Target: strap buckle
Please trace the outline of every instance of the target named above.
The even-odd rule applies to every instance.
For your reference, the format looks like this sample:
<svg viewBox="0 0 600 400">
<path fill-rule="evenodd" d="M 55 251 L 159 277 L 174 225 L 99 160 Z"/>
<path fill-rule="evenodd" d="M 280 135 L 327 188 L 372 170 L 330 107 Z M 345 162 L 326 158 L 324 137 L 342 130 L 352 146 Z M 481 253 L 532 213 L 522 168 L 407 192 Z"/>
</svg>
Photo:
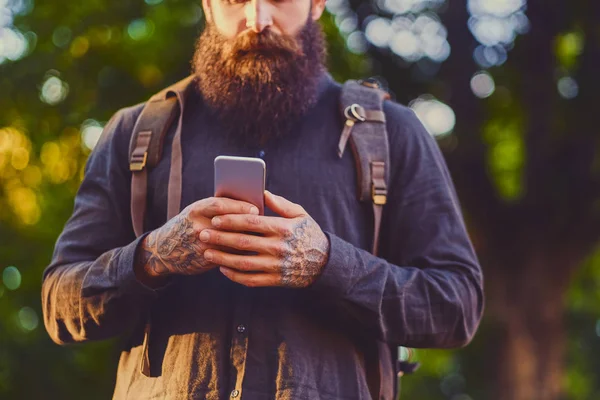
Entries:
<svg viewBox="0 0 600 400">
<path fill-rule="evenodd" d="M 351 120 L 356 122 L 358 121 L 362 122 L 366 121 L 366 116 L 364 108 L 358 104 L 355 103 L 345 108 L 347 109 L 344 110 L 344 114 L 347 120 Z"/>
<path fill-rule="evenodd" d="M 372 200 L 375 205 L 385 205 L 387 201 L 387 186 L 385 180 L 385 163 L 378 161 L 371 161 L 371 190 Z"/>
<path fill-rule="evenodd" d="M 368 87 L 374 89 L 381 89 L 381 85 L 377 79 L 371 77 L 364 80 L 359 81 L 359 83 L 363 86 Z"/>
<path fill-rule="evenodd" d="M 130 163 L 130 171 L 136 172 L 141 171 L 144 169 L 147 163 L 148 152 L 146 150 L 143 154 L 141 159 L 135 155 L 132 155 Z"/>
<path fill-rule="evenodd" d="M 387 201 L 387 190 L 384 188 L 377 188 L 374 183 L 372 186 L 372 199 L 374 204 L 379 205 L 385 205 Z"/>
</svg>

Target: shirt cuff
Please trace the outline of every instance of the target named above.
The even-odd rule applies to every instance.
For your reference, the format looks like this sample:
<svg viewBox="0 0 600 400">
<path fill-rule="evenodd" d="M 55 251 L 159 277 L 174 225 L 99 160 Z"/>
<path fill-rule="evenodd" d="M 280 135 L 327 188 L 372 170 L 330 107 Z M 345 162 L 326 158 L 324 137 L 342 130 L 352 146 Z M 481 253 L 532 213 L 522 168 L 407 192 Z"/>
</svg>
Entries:
<svg viewBox="0 0 600 400">
<path fill-rule="evenodd" d="M 352 256 L 356 250 L 354 246 L 331 233 L 325 232 L 330 244 L 328 260 L 321 274 L 312 286 L 314 289 L 343 296 L 348 292 L 353 282 L 354 264 L 352 261 Z"/>
<path fill-rule="evenodd" d="M 124 283 L 123 286 L 124 293 L 131 296 L 135 299 L 155 298 L 162 289 L 168 286 L 168 284 L 155 289 L 149 287 L 138 280 L 135 273 L 134 268 L 135 258 L 137 250 L 140 245 L 149 232 L 143 235 L 142 235 L 128 245 L 122 248 L 118 267 L 119 271 L 118 275 Z"/>
</svg>

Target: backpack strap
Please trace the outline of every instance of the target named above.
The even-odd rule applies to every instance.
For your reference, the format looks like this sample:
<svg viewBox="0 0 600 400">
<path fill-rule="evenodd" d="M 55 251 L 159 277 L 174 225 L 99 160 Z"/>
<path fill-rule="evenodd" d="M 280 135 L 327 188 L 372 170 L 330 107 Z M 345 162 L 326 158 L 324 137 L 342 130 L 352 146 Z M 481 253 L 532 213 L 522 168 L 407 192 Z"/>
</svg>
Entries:
<svg viewBox="0 0 600 400">
<path fill-rule="evenodd" d="M 145 105 L 134 126 L 129 147 L 129 166 L 132 173 L 131 188 L 131 200 L 130 204 L 132 223 L 136 237 L 141 236 L 144 232 L 144 223 L 147 199 L 147 183 L 148 169 L 156 166 L 162 158 L 164 141 L 166 135 L 178 114 L 179 118 L 179 128 L 174 139 L 171 160 L 171 170 L 169 183 L 168 204 L 168 214 L 172 213 L 171 209 L 179 208 L 181 187 L 181 127 L 183 112 L 179 112 L 182 99 L 195 77 L 190 76 L 152 96 Z M 144 334 L 142 356 L 140 362 L 140 372 L 147 377 L 151 376 L 149 352 L 149 339 L 151 327 L 150 316 L 147 314 Z M 179 177 L 172 186 L 172 176 L 179 166 Z"/>
<path fill-rule="evenodd" d="M 186 91 L 194 77 L 190 76 L 152 96 L 143 109 L 135 124 L 129 147 L 129 163 L 132 174 L 131 189 L 131 210 L 132 224 L 137 238 L 144 232 L 144 222 L 147 198 L 147 170 L 156 166 L 162 158 L 164 141 L 165 137 L 177 115 L 181 116 L 179 103 L 180 95 Z M 181 165 L 181 149 L 179 145 L 179 159 L 172 161 Z M 169 191 L 169 205 L 175 196 Z"/>
<path fill-rule="evenodd" d="M 372 253 L 377 256 L 383 207 L 387 200 L 387 192 L 390 160 L 388 139 L 383 108 L 384 101 L 390 98 L 388 94 L 372 81 L 358 81 L 350 80 L 343 85 L 340 100 L 340 107 L 345 120 L 344 127 L 339 141 L 337 150 L 338 156 L 342 157 L 348 142 L 350 142 L 356 166 L 357 176 L 358 200 L 363 201 L 371 201 L 373 208 L 374 225 L 373 234 Z M 384 377 L 382 373 L 382 364 L 391 363 L 391 350 L 387 345 L 377 341 L 369 352 L 369 356 L 365 361 L 367 365 L 367 382 L 372 399 L 384 399 L 382 391 Z"/>
<path fill-rule="evenodd" d="M 372 253 L 377 256 L 383 207 L 387 199 L 387 184 L 389 177 L 389 147 L 383 108 L 384 100 L 389 99 L 389 95 L 372 82 L 362 82 L 351 80 L 343 84 L 341 96 L 341 109 L 345 119 L 344 127 L 338 145 L 338 156 L 342 158 L 348 141 L 350 142 L 356 164 L 358 191 L 358 197 L 360 201 L 371 201 L 373 205 L 374 217 L 374 223 Z"/>
<path fill-rule="evenodd" d="M 358 197 L 360 201 L 372 201 L 374 217 L 373 242 L 372 253 L 377 256 L 383 207 L 386 203 L 389 177 L 390 160 L 388 136 L 385 123 L 386 121 L 383 106 L 384 101 L 390 98 L 386 92 L 380 89 L 378 84 L 373 80 L 361 81 L 350 80 L 343 84 L 341 98 L 341 110 L 345 119 L 344 127 L 338 145 L 338 157 L 342 157 L 348 142 L 350 142 L 356 165 L 358 190 Z M 395 359 L 394 365 L 399 377 L 414 372 L 420 364 L 410 362 L 411 349 L 407 349 L 409 356 L 406 360 L 399 360 L 398 347 L 391 348 L 379 342 L 377 348 L 372 351 L 374 357 L 368 359 L 367 382 L 373 399 L 384 398 L 381 392 L 383 378 L 381 371 L 381 364 L 390 361 L 386 353 L 391 354 Z M 399 382 L 396 378 L 394 388 L 394 399 L 399 394 Z"/>
</svg>

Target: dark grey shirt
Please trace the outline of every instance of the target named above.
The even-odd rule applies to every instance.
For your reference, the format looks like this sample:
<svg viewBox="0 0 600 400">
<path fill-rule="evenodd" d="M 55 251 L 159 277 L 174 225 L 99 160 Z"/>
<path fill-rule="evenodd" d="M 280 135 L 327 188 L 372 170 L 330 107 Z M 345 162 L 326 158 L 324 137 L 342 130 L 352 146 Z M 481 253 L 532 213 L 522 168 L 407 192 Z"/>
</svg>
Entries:
<svg viewBox="0 0 600 400">
<path fill-rule="evenodd" d="M 379 259 L 369 253 L 372 237 L 372 205 L 358 202 L 355 164 L 350 150 L 340 160 L 335 152 L 343 124 L 339 109 L 340 86 L 328 77 L 321 83 L 319 101 L 292 133 L 261 148 L 239 147 L 223 139 L 219 125 L 203 107 L 201 96 L 193 94 L 186 100 L 183 124 L 183 178 L 182 207 L 213 194 L 213 160 L 218 155 L 261 156 L 267 164 L 267 189 L 303 206 L 327 234 L 331 243 L 328 263 L 318 281 L 307 289 L 247 288 L 229 281 L 217 269 L 199 276 L 178 277 L 161 290 L 151 290 L 137 281 L 133 272 L 134 255 L 140 240 L 134 237 L 130 214 L 130 173 L 128 167 L 128 147 L 131 131 L 143 105 L 122 109 L 112 118 L 87 163 L 85 177 L 76 198 L 74 211 L 57 243 L 53 259 L 44 274 L 42 294 L 45 326 L 53 340 L 60 344 L 107 338 L 120 335 L 126 338 L 120 359 L 114 397 L 120 399 L 225 399 L 231 397 L 251 399 L 368 399 L 371 362 L 382 345 L 392 349 L 399 345 L 414 347 L 454 347 L 468 344 L 476 329 L 483 309 L 482 274 L 464 226 L 450 177 L 438 147 L 411 110 L 389 101 L 385 105 L 391 152 L 390 193 L 384 211 Z M 174 126 L 167 137 L 163 160 L 149 175 L 147 229 L 154 229 L 165 223 L 170 155 Z M 395 379 L 393 355 L 381 358 L 382 398 L 391 399 Z M 145 321 L 151 321 L 148 347 L 150 377 L 140 373 Z"/>
</svg>

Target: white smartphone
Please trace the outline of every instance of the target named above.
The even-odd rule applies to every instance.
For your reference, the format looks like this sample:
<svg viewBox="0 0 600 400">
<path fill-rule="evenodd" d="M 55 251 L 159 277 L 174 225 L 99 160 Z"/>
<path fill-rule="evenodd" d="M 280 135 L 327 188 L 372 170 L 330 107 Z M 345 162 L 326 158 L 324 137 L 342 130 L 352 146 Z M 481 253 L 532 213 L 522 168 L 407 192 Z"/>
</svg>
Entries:
<svg viewBox="0 0 600 400">
<path fill-rule="evenodd" d="M 266 166 L 263 160 L 259 158 L 227 156 L 217 156 L 214 161 L 214 171 L 215 193 L 215 197 L 226 197 L 247 202 L 255 205 L 259 210 L 259 215 L 264 215 L 264 197 L 266 170 Z"/>
</svg>

